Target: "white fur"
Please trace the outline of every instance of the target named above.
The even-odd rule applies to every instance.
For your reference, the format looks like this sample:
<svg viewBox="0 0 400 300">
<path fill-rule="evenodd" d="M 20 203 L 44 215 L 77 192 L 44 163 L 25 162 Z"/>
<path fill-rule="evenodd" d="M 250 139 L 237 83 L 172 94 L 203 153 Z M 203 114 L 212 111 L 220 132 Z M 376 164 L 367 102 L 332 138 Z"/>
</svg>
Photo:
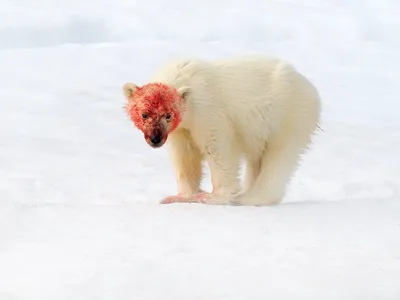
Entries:
<svg viewBox="0 0 400 300">
<path fill-rule="evenodd" d="M 163 82 L 185 91 L 186 111 L 179 127 L 169 135 L 167 142 L 176 174 L 179 194 L 186 196 L 192 196 L 200 191 L 201 163 L 204 158 L 210 167 L 213 192 L 207 201 L 212 204 L 270 205 L 282 202 L 286 188 L 298 164 L 301 155 L 307 148 L 320 117 L 320 98 L 314 86 L 289 63 L 276 58 L 256 56 L 238 58 L 229 60 L 209 61 L 191 59 L 168 62 L 152 77 L 151 82 Z M 243 189 L 240 185 L 239 176 L 240 165 L 242 157 L 247 164 Z"/>
</svg>

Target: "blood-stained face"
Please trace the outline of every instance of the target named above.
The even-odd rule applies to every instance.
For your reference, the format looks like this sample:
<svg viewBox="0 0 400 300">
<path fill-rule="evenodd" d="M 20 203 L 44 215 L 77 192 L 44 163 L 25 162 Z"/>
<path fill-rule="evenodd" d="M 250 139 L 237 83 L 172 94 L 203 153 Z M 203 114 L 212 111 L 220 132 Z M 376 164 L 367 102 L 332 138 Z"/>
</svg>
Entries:
<svg viewBox="0 0 400 300">
<path fill-rule="evenodd" d="M 161 147 L 166 142 L 169 133 L 176 129 L 182 120 L 182 115 L 184 111 L 184 107 L 185 97 L 188 91 L 189 87 L 184 87 L 177 89 L 171 86 L 161 83 L 150 83 L 140 87 L 130 83 L 126 83 L 123 88 L 127 101 L 125 108 L 129 117 L 137 128 L 143 132 L 145 140 L 151 147 L 156 148 Z"/>
</svg>

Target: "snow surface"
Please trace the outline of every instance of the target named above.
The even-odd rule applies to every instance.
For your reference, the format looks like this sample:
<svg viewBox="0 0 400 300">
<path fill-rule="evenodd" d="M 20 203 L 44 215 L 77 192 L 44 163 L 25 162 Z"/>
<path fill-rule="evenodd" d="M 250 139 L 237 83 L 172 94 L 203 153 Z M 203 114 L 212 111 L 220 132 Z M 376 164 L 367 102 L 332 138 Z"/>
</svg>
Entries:
<svg viewBox="0 0 400 300">
<path fill-rule="evenodd" d="M 101 1 L 1 0 L 0 7 L 0 300 L 175 299 L 233 299 L 303 299 L 400 300 L 400 108 L 398 91 L 400 74 L 400 3 L 396 0 L 301 0 L 161 1 L 105 0 Z M 230 57 L 252 53 L 266 53 L 289 59 L 316 84 L 324 100 L 322 130 L 293 180 L 284 203 L 273 207 L 224 207 L 189 204 L 159 205 L 160 198 L 175 193 L 175 182 L 165 149 L 151 150 L 124 114 L 121 86 L 125 81 L 144 83 L 159 64 L 174 56 L 196 56 L 206 58 Z"/>
</svg>

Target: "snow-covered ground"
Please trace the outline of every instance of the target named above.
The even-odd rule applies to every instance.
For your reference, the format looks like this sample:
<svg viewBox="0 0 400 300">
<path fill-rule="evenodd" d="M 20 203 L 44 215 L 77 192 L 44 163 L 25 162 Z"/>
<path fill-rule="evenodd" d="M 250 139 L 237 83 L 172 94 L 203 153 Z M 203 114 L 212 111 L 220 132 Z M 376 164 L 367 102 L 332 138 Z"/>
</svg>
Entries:
<svg viewBox="0 0 400 300">
<path fill-rule="evenodd" d="M 89 300 L 130 299 L 141 300 L 287 299 L 400 300 L 400 109 L 398 88 L 400 83 L 400 5 L 397 0 L 304 0 L 200 1 L 196 2 L 113 0 L 98 1 L 1 0 L 0 9 L 0 300 Z M 175 192 L 175 182 L 165 149 L 151 150 L 124 114 L 121 86 L 125 81 L 145 82 L 156 67 L 167 59 L 178 56 L 224 57 L 266 52 L 290 60 L 318 86 L 324 100 L 322 129 L 290 186 L 285 203 L 274 207 L 226 207 L 195 205 L 159 205 L 160 198 Z"/>
</svg>

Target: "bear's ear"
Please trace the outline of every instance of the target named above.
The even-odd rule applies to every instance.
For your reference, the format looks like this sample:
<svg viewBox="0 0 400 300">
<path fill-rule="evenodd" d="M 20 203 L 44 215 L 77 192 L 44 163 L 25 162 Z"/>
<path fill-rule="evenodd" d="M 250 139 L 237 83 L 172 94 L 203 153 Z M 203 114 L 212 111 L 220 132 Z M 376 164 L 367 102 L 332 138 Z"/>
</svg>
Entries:
<svg viewBox="0 0 400 300">
<path fill-rule="evenodd" d="M 128 82 L 123 85 L 123 92 L 126 98 L 130 98 L 137 88 L 137 86 L 133 83 Z"/>
<path fill-rule="evenodd" d="M 191 90 L 189 86 L 184 86 L 177 89 L 177 90 L 181 97 L 185 100 L 187 100 L 187 96 L 189 95 L 190 91 Z"/>
</svg>

